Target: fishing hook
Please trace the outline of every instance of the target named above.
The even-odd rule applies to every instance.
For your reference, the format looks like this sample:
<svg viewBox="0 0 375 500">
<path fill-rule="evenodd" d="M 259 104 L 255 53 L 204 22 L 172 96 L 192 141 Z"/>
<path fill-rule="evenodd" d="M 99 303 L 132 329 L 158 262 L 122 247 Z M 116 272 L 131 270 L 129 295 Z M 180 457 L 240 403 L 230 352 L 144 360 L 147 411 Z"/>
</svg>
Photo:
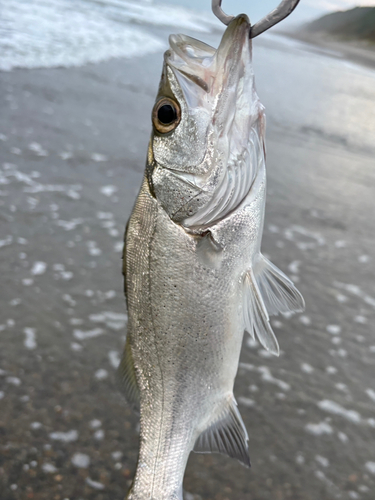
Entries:
<svg viewBox="0 0 375 500">
<path fill-rule="evenodd" d="M 300 0 L 282 0 L 282 2 L 272 11 L 266 16 L 250 28 L 249 38 L 254 38 L 275 25 L 290 15 L 297 6 Z M 227 26 L 235 17 L 225 14 L 221 7 L 222 0 L 212 0 L 212 10 L 215 16 L 223 23 Z"/>
</svg>

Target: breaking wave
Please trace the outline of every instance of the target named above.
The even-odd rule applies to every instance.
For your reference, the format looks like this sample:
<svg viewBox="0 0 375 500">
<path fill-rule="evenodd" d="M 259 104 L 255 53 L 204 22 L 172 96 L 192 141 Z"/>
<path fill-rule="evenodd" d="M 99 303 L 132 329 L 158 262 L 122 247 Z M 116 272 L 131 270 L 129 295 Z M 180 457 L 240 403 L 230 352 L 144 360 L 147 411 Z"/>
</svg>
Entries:
<svg viewBox="0 0 375 500">
<path fill-rule="evenodd" d="M 2 4 L 0 22 L 0 70 L 10 70 L 14 68 L 37 68 L 79 66 L 89 63 L 94 63 L 117 57 L 124 57 L 128 58 L 162 50 L 168 46 L 166 42 L 154 34 L 145 26 L 150 25 L 159 27 L 170 26 L 202 32 L 210 32 L 215 25 L 215 21 L 211 19 L 203 13 L 196 13 L 180 7 L 158 4 L 145 0 L 132 1 L 122 0 L 8 0 Z"/>
</svg>

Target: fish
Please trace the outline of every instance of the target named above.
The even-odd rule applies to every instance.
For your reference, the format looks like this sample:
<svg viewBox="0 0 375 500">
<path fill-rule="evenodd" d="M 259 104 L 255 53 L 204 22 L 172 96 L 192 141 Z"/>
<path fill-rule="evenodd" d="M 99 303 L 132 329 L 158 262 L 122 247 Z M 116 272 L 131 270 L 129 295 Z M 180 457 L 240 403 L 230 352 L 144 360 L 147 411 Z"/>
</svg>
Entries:
<svg viewBox="0 0 375 500">
<path fill-rule="evenodd" d="M 266 185 L 265 162 L 265 111 L 255 90 L 249 18 L 242 13 L 230 22 L 217 49 L 186 35 L 170 35 L 170 48 L 165 52 L 161 79 L 152 115 L 153 128 L 149 144 L 144 178 L 125 232 L 123 267 L 128 315 L 127 337 L 119 371 L 122 387 L 128 402 L 138 409 L 140 416 L 140 442 L 138 464 L 127 500 L 182 500 L 184 471 L 191 452 L 220 452 L 250 467 L 248 435 L 237 406 L 233 391 L 244 332 L 257 339 L 266 350 L 278 356 L 279 346 L 269 322 L 269 315 L 304 310 L 303 298 L 288 277 L 260 253 L 264 219 Z"/>
</svg>

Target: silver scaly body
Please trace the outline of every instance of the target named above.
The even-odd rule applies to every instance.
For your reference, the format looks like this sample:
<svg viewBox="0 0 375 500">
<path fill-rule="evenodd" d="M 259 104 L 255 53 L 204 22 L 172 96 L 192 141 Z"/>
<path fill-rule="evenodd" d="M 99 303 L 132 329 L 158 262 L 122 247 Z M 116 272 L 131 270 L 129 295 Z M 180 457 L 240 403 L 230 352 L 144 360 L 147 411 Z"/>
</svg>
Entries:
<svg viewBox="0 0 375 500">
<path fill-rule="evenodd" d="M 145 177 L 126 230 L 124 259 L 125 285 L 129 317 L 127 339 L 120 371 L 127 399 L 140 407 L 140 450 L 136 473 L 128 500 L 182 500 L 182 485 L 185 468 L 191 451 L 224 453 L 249 466 L 248 437 L 233 395 L 233 389 L 244 330 L 257 337 L 265 348 L 277 355 L 278 345 L 268 321 L 268 314 L 303 308 L 303 299 L 288 278 L 262 256 L 260 250 L 263 225 L 265 197 L 264 112 L 254 89 L 248 19 L 243 14 L 231 22 L 217 51 L 197 41 L 181 35 L 171 38 L 171 49 L 167 53 L 157 101 L 166 96 L 177 101 L 181 109 L 181 119 L 174 130 L 163 135 L 154 130 L 150 143 Z"/>
</svg>

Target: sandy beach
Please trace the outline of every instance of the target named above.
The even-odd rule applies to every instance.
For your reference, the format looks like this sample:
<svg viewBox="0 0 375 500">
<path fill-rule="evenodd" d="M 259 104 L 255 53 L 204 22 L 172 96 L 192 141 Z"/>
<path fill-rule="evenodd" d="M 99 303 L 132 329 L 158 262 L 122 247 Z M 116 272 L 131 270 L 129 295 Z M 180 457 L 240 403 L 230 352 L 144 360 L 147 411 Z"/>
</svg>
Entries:
<svg viewBox="0 0 375 500">
<path fill-rule="evenodd" d="M 162 51 L 128 59 L 120 58 L 73 68 L 18 69 L 0 72 L 0 271 L 2 277 L 0 323 L 0 496 L 2 500 L 122 500 L 131 484 L 138 453 L 138 420 L 121 397 L 114 377 L 124 343 L 127 322 L 121 271 L 121 253 L 124 228 L 141 182 L 151 126 L 150 115 L 159 80 L 163 55 Z M 304 314 L 271 319 L 281 347 L 281 357 L 274 358 L 245 336 L 235 392 L 249 435 L 252 470 L 245 469 L 236 462 L 220 455 L 191 455 L 185 479 L 186 500 L 372 500 L 375 489 L 375 338 L 373 324 L 375 318 L 374 135 L 375 72 L 345 62 L 275 34 L 255 42 L 254 60 L 258 92 L 267 109 L 268 189 L 263 252 L 295 281 L 307 302 Z M 195 33 L 197 37 L 216 43 L 218 36 Z M 166 42 L 170 29 L 154 32 Z"/>
</svg>

